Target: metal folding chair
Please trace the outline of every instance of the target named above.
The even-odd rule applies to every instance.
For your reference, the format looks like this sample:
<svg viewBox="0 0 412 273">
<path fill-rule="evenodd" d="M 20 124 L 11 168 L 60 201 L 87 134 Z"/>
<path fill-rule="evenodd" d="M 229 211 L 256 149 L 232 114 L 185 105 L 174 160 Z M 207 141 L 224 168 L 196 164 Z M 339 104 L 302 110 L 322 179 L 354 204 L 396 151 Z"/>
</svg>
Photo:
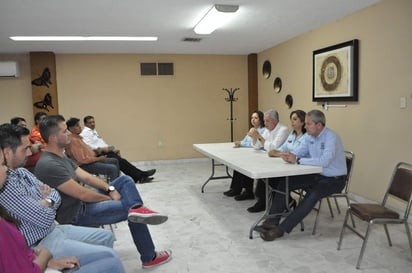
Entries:
<svg viewBox="0 0 412 273">
<path fill-rule="evenodd" d="M 334 216 L 330 200 L 332 198 L 334 199 L 337 210 L 339 214 L 341 213 L 339 205 L 337 201 L 337 198 L 345 198 L 348 208 L 350 204 L 348 196 L 348 192 L 350 181 L 351 176 L 353 168 L 353 165 L 355 157 L 354 153 L 351 151 L 345 151 L 347 169 L 347 173 L 345 186 L 341 193 L 337 193 L 330 195 L 324 198 L 327 200 L 327 201 L 331 217 L 333 218 Z M 320 211 L 322 202 L 322 198 L 318 203 L 318 206 L 313 208 L 316 212 L 315 222 L 313 228 L 312 235 L 315 235 L 318 222 L 318 218 Z M 353 216 L 351 214 L 351 218 L 353 227 L 355 227 L 355 224 Z"/>
<path fill-rule="evenodd" d="M 366 247 L 372 225 L 377 224 L 383 225 L 388 241 L 390 247 L 392 244 L 387 226 L 389 224 L 404 224 L 409 243 L 409 245 L 412 255 L 412 241 L 408 221 L 412 203 L 412 164 L 401 162 L 396 165 L 394 170 L 387 190 L 381 204 L 350 204 L 346 214 L 340 235 L 337 249 L 340 250 L 345 228 L 347 228 L 352 231 L 361 238 L 363 242 L 357 263 L 356 268 L 359 269 Z M 366 233 L 362 234 L 352 227 L 347 223 L 349 215 L 354 216 L 368 223 Z M 405 209 L 402 216 L 401 214 L 387 207 L 387 202 L 389 198 L 402 201 L 405 205 Z"/>
</svg>

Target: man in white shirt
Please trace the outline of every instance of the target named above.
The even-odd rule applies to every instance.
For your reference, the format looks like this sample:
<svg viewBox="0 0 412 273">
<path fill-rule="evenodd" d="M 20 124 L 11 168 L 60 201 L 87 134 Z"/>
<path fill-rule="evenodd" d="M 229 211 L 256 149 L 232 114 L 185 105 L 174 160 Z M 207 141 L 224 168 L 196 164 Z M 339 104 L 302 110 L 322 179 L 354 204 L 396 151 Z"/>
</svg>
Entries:
<svg viewBox="0 0 412 273">
<path fill-rule="evenodd" d="M 153 176 L 157 169 L 152 169 L 147 171 L 143 171 L 137 168 L 132 164 L 128 161 L 120 156 L 120 152 L 113 146 L 108 145 L 98 133 L 95 129 L 95 121 L 93 116 L 87 116 L 83 118 L 84 123 L 84 127 L 80 135 L 83 137 L 83 141 L 88 145 L 95 151 L 97 155 L 105 155 L 110 158 L 116 158 L 119 162 L 120 170 L 127 175 L 131 176 L 136 183 L 145 183 L 149 182 L 153 180 Z"/>
<path fill-rule="evenodd" d="M 267 151 L 276 150 L 285 142 L 289 134 L 289 129 L 284 125 L 279 123 L 279 116 L 276 110 L 271 109 L 264 113 L 265 131 L 261 134 L 256 130 L 252 131 L 250 135 L 253 139 L 253 147 L 256 149 L 263 149 Z M 260 212 L 265 210 L 265 199 L 258 199 L 258 201 L 252 206 L 247 209 L 249 212 L 253 213 Z M 256 195 L 265 196 L 265 189 L 257 186 L 256 191 Z"/>
<path fill-rule="evenodd" d="M 289 129 L 284 125 L 279 123 L 279 116 L 276 110 L 271 109 L 265 112 L 264 115 L 265 129 L 261 135 L 256 129 L 250 134 L 253 139 L 253 147 L 256 149 L 263 149 L 267 151 L 276 149 L 282 145 L 287 138 L 289 134 Z"/>
</svg>

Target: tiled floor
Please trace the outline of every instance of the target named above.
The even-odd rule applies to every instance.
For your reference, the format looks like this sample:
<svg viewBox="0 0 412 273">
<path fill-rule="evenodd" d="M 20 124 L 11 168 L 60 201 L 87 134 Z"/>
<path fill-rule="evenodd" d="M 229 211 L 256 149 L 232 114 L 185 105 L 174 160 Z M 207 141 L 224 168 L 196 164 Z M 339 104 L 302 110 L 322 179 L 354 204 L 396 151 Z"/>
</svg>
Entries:
<svg viewBox="0 0 412 273">
<path fill-rule="evenodd" d="M 207 185 L 203 194 L 200 191 L 201 186 L 211 173 L 210 162 L 205 160 L 174 162 L 150 162 L 142 168 L 157 168 L 154 183 L 138 185 L 139 190 L 143 196 L 146 206 L 169 215 L 169 220 L 162 225 L 149 227 L 157 249 L 171 248 L 173 252 L 173 260 L 166 264 L 150 269 L 142 269 L 139 257 L 133 244 L 125 222 L 118 224 L 115 230 L 117 240 L 115 247 L 123 261 L 128 273 L 144 272 L 169 273 L 181 273 L 185 272 L 198 273 L 256 273 L 283 272 L 293 273 L 368 272 L 379 273 L 412 272 L 412 258 L 403 226 L 391 226 L 390 229 L 394 246 L 389 248 L 382 228 L 375 228 L 370 238 L 360 270 L 356 270 L 355 266 L 362 241 L 349 232 L 344 238 L 342 250 L 336 251 L 337 241 L 343 219 L 341 214 L 332 219 L 324 203 L 316 236 L 311 235 L 314 218 L 314 212 L 305 219 L 306 230 L 302 232 L 296 227 L 290 234 L 272 242 L 263 242 L 255 232 L 253 240 L 248 237 L 250 225 L 257 219 L 258 215 L 246 212 L 246 208 L 254 204 L 253 200 L 239 202 L 222 194 L 229 186 L 230 180 L 214 180 Z"/>
</svg>

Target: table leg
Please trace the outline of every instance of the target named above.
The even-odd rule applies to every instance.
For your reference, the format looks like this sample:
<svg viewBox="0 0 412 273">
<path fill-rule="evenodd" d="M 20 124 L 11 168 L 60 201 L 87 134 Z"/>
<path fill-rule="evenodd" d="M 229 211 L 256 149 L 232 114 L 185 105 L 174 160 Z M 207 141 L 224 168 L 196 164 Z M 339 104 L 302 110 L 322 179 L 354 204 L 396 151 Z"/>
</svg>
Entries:
<svg viewBox="0 0 412 273">
<path fill-rule="evenodd" d="M 279 216 L 284 216 L 288 215 L 290 211 L 289 198 L 289 178 L 285 176 L 285 192 L 280 191 L 275 189 L 272 189 L 269 184 L 269 178 L 267 178 L 263 179 L 265 183 L 266 193 L 266 209 L 264 214 L 251 226 L 249 234 L 249 238 L 253 240 L 253 232 L 255 228 L 261 221 Z M 286 210 L 284 213 L 270 214 L 270 209 L 272 202 L 272 192 L 276 192 L 278 193 L 285 194 Z"/>
<path fill-rule="evenodd" d="M 214 176 L 215 172 L 215 167 L 218 166 L 224 166 L 224 165 L 219 163 L 215 163 L 214 159 L 212 159 L 212 172 L 210 176 L 204 183 L 201 188 L 201 192 L 204 193 L 204 189 L 207 183 L 211 180 L 223 179 L 232 178 L 232 177 L 229 173 L 228 167 L 226 166 L 225 165 L 227 175 L 223 176 Z"/>
</svg>

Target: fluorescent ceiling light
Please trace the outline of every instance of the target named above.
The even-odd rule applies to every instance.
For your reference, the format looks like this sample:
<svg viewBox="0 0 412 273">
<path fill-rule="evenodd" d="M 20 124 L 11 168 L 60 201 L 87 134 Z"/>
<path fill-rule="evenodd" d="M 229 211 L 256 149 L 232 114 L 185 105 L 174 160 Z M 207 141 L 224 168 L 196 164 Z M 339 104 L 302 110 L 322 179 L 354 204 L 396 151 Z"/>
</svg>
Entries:
<svg viewBox="0 0 412 273">
<path fill-rule="evenodd" d="M 15 41 L 157 41 L 159 37 L 155 37 L 127 36 L 13 36 L 9 38 Z"/>
<path fill-rule="evenodd" d="M 239 7 L 238 5 L 214 5 L 199 22 L 194 29 L 195 33 L 200 34 L 210 34 L 219 27 L 223 25 L 227 22 L 232 18 Z"/>
</svg>

